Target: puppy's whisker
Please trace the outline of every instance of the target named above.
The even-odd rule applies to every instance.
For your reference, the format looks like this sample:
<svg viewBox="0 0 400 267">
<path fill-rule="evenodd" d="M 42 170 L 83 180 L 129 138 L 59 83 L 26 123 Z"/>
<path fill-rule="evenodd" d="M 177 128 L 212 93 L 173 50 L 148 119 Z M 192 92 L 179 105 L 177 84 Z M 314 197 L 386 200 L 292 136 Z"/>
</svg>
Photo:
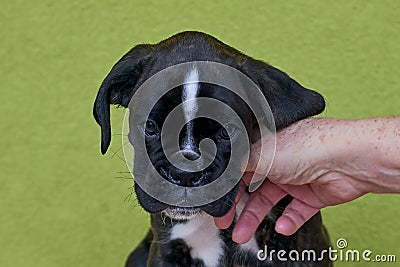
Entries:
<svg viewBox="0 0 400 267">
<path fill-rule="evenodd" d="M 268 223 L 261 223 L 251 241 L 243 245 L 232 242 L 230 231 L 216 229 L 211 214 L 217 214 L 234 206 L 234 185 L 239 188 L 236 164 L 228 165 L 228 150 L 234 152 L 237 144 L 239 148 L 251 139 L 263 138 L 263 128 L 260 123 L 272 131 L 321 112 L 325 105 L 323 98 L 317 93 L 305 88 L 278 69 L 242 53 L 209 35 L 198 32 L 185 32 L 171 37 L 164 41 L 150 45 L 144 44 L 136 46 L 118 61 L 104 80 L 96 98 L 93 113 L 102 130 L 102 140 L 101 153 L 105 153 L 111 144 L 109 102 L 129 109 L 129 119 L 123 122 L 129 122 L 129 134 L 125 130 L 111 135 L 124 140 L 110 150 L 111 158 L 118 157 L 128 167 L 114 175 L 116 179 L 129 180 L 129 189 L 124 192 L 125 202 L 139 209 L 144 213 L 150 212 L 152 220 L 151 233 L 145 237 L 144 241 L 129 258 L 128 266 L 143 266 L 149 261 L 156 265 L 187 266 L 198 260 L 202 266 L 237 266 L 278 265 L 282 264 L 270 256 L 265 264 L 255 257 L 262 244 L 271 244 L 275 251 L 293 249 L 298 251 L 304 247 L 312 247 L 325 252 L 330 244 L 319 215 L 312 218 L 311 224 L 292 236 L 283 238 L 274 232 L 273 225 L 288 204 L 284 201 L 278 203 L 268 216 Z M 229 193 L 209 191 L 214 195 L 197 195 L 181 188 L 162 187 L 157 184 L 160 175 L 164 180 L 183 186 L 201 186 L 213 182 L 222 169 L 227 169 L 228 178 L 218 180 L 220 188 L 229 189 Z M 136 162 L 124 155 L 124 149 L 131 145 L 128 137 L 132 134 L 139 134 L 145 142 L 137 142 L 133 156 Z M 167 132 L 166 142 L 158 142 L 163 124 L 173 112 L 177 112 L 171 132 Z M 193 166 L 201 166 L 214 156 L 209 169 L 190 172 L 178 167 L 193 161 Z M 182 198 L 191 204 L 204 200 L 205 204 L 198 207 L 181 207 L 167 203 L 180 203 L 174 196 Z M 304 264 L 311 265 L 332 266 L 324 257 L 324 262 Z M 160 90 L 151 82 L 145 83 L 152 75 Z M 214 145 L 207 141 L 200 147 L 201 139 L 210 139 Z M 297 260 L 286 264 L 291 266 L 300 264 Z M 268 101 L 275 110 L 273 115 L 268 107 Z M 178 146 L 175 147 L 176 130 L 178 130 Z M 135 178 L 130 167 L 135 163 Z M 133 126 L 142 128 L 144 136 Z M 167 68 L 179 72 L 163 72 Z M 152 90 L 142 90 L 148 84 Z M 168 154 L 174 159 L 168 163 Z M 241 139 L 247 134 L 250 139 Z M 172 164 L 175 159 L 181 164 Z M 153 64 L 143 64 L 146 60 Z M 141 185 L 142 178 L 146 187 Z M 161 56 L 166 60 L 157 60 Z M 268 156 L 261 154 L 261 159 Z M 163 196 L 173 196 L 168 199 Z"/>
<path fill-rule="evenodd" d="M 120 174 L 134 174 L 132 172 L 128 171 L 120 171 L 116 173 Z"/>
<path fill-rule="evenodd" d="M 130 202 L 132 197 L 134 194 L 134 186 L 132 186 L 127 189 L 130 189 L 130 192 L 126 198 L 125 196 L 124 202 Z M 136 201 L 136 202 L 134 206 L 138 206 L 138 202 Z M 134 198 L 134 200 L 137 200 L 138 199 Z"/>
<path fill-rule="evenodd" d="M 111 148 L 110 150 L 113 152 L 112 159 L 115 155 L 116 156 L 122 161 L 126 164 L 126 162 L 124 158 L 117 154 L 117 152 Z"/>
<path fill-rule="evenodd" d="M 113 150 L 112 149 L 113 153 L 111 157 L 112 158 L 116 155 L 117 155 L 118 152 L 121 151 L 121 150 L 125 145 L 129 143 L 129 141 L 126 141 L 125 143 L 116 150 L 115 151 Z M 125 160 L 124 161 L 125 163 Z"/>
<path fill-rule="evenodd" d="M 151 243 L 160 244 L 164 245 L 165 244 L 166 244 L 170 241 L 168 240 L 162 240 L 156 241 L 158 240 L 152 240 Z"/>
<path fill-rule="evenodd" d="M 129 136 L 126 134 L 127 135 L 123 134 L 113 133 L 112 136 Z"/>
<path fill-rule="evenodd" d="M 129 202 L 132 196 L 133 192 L 130 193 L 125 197 L 124 202 Z"/>
<path fill-rule="evenodd" d="M 133 177 L 126 177 L 122 176 L 113 177 L 116 179 L 122 179 L 133 180 Z"/>
</svg>

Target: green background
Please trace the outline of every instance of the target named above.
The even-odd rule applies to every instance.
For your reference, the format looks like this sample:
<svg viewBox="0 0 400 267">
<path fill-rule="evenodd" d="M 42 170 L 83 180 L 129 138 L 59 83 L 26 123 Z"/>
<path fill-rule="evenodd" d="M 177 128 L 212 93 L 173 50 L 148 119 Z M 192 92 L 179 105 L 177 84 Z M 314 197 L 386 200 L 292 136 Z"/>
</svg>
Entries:
<svg viewBox="0 0 400 267">
<path fill-rule="evenodd" d="M 400 1 L 158 1 L 38 1 L 2 0 L 0 11 L 0 134 L 0 212 L 0 266 L 122 266 L 127 255 L 143 236 L 148 224 L 148 217 L 138 206 L 134 196 L 130 197 L 132 180 L 116 178 L 129 176 L 121 172 L 127 171 L 119 151 L 121 124 L 124 113 L 123 109 L 114 109 L 112 114 L 113 132 L 112 151 L 105 156 L 100 156 L 100 130 L 92 118 L 92 104 L 100 83 L 116 60 L 136 43 L 157 42 L 177 32 L 191 29 L 207 32 L 249 55 L 266 61 L 284 70 L 304 85 L 320 92 L 326 97 L 327 107 L 323 115 L 346 118 L 357 118 L 398 114 L 400 99 L 399 69 L 400 55 Z M 400 262 L 400 236 L 399 225 L 400 197 L 392 195 L 369 195 L 351 203 L 326 209 L 322 212 L 334 243 L 339 236 L 346 238 L 351 249 L 371 249 L 376 254 L 396 254 Z M 398 266 L 390 263 L 339 263 L 335 266 Z"/>
</svg>

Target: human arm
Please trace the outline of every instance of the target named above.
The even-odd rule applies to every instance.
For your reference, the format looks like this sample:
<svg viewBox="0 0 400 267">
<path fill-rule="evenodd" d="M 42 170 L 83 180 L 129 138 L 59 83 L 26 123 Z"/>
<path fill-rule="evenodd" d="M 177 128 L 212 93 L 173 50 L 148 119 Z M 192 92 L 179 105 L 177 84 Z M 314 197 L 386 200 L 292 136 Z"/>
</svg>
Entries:
<svg viewBox="0 0 400 267">
<path fill-rule="evenodd" d="M 315 118 L 303 120 L 277 132 L 277 147 L 275 157 L 270 171 L 266 174 L 268 166 L 263 166 L 263 162 L 269 162 L 261 158 L 260 143 L 253 144 L 250 158 L 243 181 L 247 186 L 259 159 L 261 164 L 260 175 L 268 175 L 268 179 L 256 191 L 251 193 L 246 205 L 236 224 L 233 234 L 233 239 L 240 244 L 246 242 L 255 231 L 261 221 L 272 207 L 285 195 L 291 194 L 294 198 L 277 221 L 275 227 L 277 232 L 287 235 L 293 234 L 302 225 L 323 207 L 345 203 L 368 193 L 400 193 L 400 117 L 380 117 L 371 119 L 355 120 L 348 120 L 329 118 Z M 214 219 L 218 227 L 225 228 L 231 224 L 234 216 L 234 208 L 228 214 L 221 218 Z M 270 140 L 262 139 L 258 142 L 269 142 Z"/>
</svg>

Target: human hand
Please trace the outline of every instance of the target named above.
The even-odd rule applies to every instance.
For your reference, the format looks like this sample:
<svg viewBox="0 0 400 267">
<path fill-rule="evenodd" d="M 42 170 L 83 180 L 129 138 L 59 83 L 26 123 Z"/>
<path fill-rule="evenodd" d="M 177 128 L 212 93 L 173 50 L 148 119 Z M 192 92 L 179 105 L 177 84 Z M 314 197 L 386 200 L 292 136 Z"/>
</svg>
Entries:
<svg viewBox="0 0 400 267">
<path fill-rule="evenodd" d="M 286 195 L 292 195 L 293 199 L 284 211 L 281 217 L 276 222 L 275 229 L 279 234 L 290 235 L 296 232 L 303 224 L 324 207 L 348 202 L 370 191 L 370 184 L 361 182 L 352 175 L 347 174 L 340 170 L 349 169 L 349 162 L 336 161 L 337 151 L 348 148 L 344 146 L 339 148 L 337 143 L 332 143 L 329 128 L 336 123 L 343 123 L 343 120 L 321 119 L 307 119 L 292 125 L 282 130 L 277 133 L 277 145 L 275 157 L 267 178 L 257 190 L 251 193 L 244 209 L 236 223 L 232 237 L 235 242 L 244 243 L 248 241 L 256 230 L 258 226 L 273 206 Z M 236 201 L 237 204 L 253 176 L 259 177 L 265 177 L 270 160 L 262 158 L 260 142 L 270 142 L 263 139 L 252 146 L 249 163 L 245 171 Z M 235 205 L 226 215 L 220 218 L 215 218 L 216 225 L 222 229 L 229 227 L 235 217 Z M 341 127 L 344 135 L 348 129 L 345 127 Z M 257 161 L 260 165 L 255 174 Z"/>
</svg>

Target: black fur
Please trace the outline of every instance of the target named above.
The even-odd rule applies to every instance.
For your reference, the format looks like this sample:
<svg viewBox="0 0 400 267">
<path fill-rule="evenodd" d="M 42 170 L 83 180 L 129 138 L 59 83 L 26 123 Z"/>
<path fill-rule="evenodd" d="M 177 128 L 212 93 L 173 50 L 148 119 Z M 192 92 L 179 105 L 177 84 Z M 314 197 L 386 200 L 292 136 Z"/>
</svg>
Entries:
<svg viewBox="0 0 400 267">
<path fill-rule="evenodd" d="M 281 71 L 263 62 L 247 56 L 209 35 L 198 32 L 183 32 L 156 44 L 139 45 L 133 48 L 116 63 L 103 82 L 96 98 L 93 111 L 95 119 L 101 127 L 101 153 L 106 152 L 111 140 L 110 111 L 110 103 L 127 107 L 133 95 L 142 83 L 154 74 L 168 67 L 181 63 L 195 61 L 211 61 L 225 64 L 243 72 L 258 85 L 270 105 L 276 124 L 276 128 L 280 129 L 296 121 L 321 113 L 325 105 L 323 97 L 314 91 L 305 88 Z M 190 258 L 190 248 L 182 239 L 169 240 L 170 229 L 176 224 L 185 222 L 173 220 L 163 220 L 160 212 L 169 206 L 147 195 L 136 183 L 135 189 L 139 202 L 151 215 L 151 230 L 143 241 L 129 257 L 127 263 L 127 267 L 142 266 L 205 266 L 201 260 Z M 319 213 L 310 220 L 295 234 L 288 237 L 280 235 L 274 231 L 275 221 L 292 198 L 288 197 L 277 204 L 259 227 L 256 234 L 258 244 L 260 248 L 267 244 L 269 248 L 280 249 L 307 249 L 324 250 L 329 246 L 329 240 Z M 331 266 L 330 262 L 279 262 L 274 259 L 273 263 L 259 262 L 253 253 L 240 254 L 238 246 L 231 239 L 232 227 L 219 233 L 226 246 L 223 256 L 220 261 L 220 266 Z M 252 124 L 254 121 L 246 106 L 233 96 L 219 88 L 210 88 L 202 83 L 201 88 L 207 95 L 225 102 L 240 111 L 240 116 L 245 119 L 248 132 L 254 131 Z M 237 193 L 238 185 L 232 191 L 213 203 L 198 208 L 213 216 L 222 216 L 228 211 Z M 156 140 L 147 138 L 146 143 L 150 158 L 157 162 L 160 168 L 164 165 L 163 155 L 155 152 L 160 144 Z M 223 166 L 222 156 L 220 164 L 205 175 L 203 184 L 217 177 Z M 214 138 L 209 129 L 216 127 L 200 121 L 203 126 L 198 132 L 202 135 L 210 133 L 210 138 Z M 167 101 L 162 101 L 155 120 L 168 111 Z M 145 170 L 147 166 L 142 166 L 136 156 L 147 151 L 135 151 L 135 170 Z M 140 115 L 140 110 L 130 110 L 132 116 Z M 220 142 L 218 145 L 222 150 L 228 146 Z M 141 133 L 132 131 L 133 139 Z M 170 95 L 170 100 L 177 97 Z"/>
<path fill-rule="evenodd" d="M 296 121 L 318 114 L 324 110 L 325 104 L 323 97 L 317 93 L 305 88 L 281 71 L 263 62 L 247 56 L 209 35 L 198 32 L 184 32 L 173 36 L 157 44 L 137 45 L 121 58 L 114 66 L 103 82 L 97 95 L 95 102 L 93 113 L 102 130 L 102 154 L 106 152 L 110 143 L 111 135 L 109 112 L 110 104 L 116 104 L 127 107 L 133 94 L 144 81 L 162 69 L 181 63 L 195 61 L 211 61 L 225 64 L 241 71 L 250 77 L 262 90 L 271 107 L 275 120 L 277 130 Z"/>
</svg>

